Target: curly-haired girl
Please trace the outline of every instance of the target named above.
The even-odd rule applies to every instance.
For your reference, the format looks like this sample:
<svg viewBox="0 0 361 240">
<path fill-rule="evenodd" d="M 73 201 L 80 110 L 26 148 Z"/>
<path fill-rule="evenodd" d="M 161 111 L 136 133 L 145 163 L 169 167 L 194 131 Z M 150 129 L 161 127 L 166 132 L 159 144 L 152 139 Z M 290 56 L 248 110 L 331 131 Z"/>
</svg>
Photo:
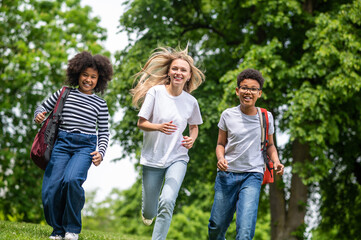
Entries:
<svg viewBox="0 0 361 240">
<path fill-rule="evenodd" d="M 184 178 L 189 159 L 188 151 L 193 145 L 198 135 L 198 125 L 203 124 L 197 100 L 189 93 L 197 88 L 204 81 L 204 75 L 194 64 L 192 58 L 187 54 L 187 50 L 179 50 L 160 48 L 152 54 L 143 68 L 137 75 L 138 85 L 132 90 L 134 106 L 143 103 L 139 113 L 138 127 L 144 131 L 142 152 L 140 162 L 143 166 L 143 186 L 142 217 L 145 225 L 150 225 L 156 215 L 152 239 L 166 239 L 178 193 Z M 183 136 L 183 132 L 189 124 L 189 136 Z"/>
<path fill-rule="evenodd" d="M 42 198 L 45 216 L 47 223 L 54 229 L 49 239 L 78 239 L 78 235 L 81 230 L 81 212 L 85 201 L 84 190 L 82 186 L 87 177 L 87 173 L 92 163 L 96 166 L 100 164 L 104 157 L 108 144 L 109 137 L 108 124 L 108 109 L 106 101 L 94 94 L 99 92 L 103 93 L 112 77 L 113 73 L 112 65 L 107 57 L 100 55 L 93 55 L 85 51 L 78 54 L 68 62 L 67 74 L 67 78 L 66 82 L 69 86 L 76 87 L 71 89 L 63 107 L 62 118 L 59 128 L 59 133 L 52 152 L 51 157 L 44 174 L 42 190 Z M 34 121 L 39 124 L 43 122 L 45 118 L 45 114 L 53 110 L 61 91 L 61 89 L 54 93 L 40 105 L 35 110 Z"/>
</svg>

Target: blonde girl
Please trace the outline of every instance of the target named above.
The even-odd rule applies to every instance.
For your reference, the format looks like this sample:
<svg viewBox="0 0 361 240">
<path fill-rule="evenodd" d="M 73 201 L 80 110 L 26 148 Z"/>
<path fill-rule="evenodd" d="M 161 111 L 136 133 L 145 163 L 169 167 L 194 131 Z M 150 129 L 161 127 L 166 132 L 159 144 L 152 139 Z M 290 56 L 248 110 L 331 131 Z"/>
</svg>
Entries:
<svg viewBox="0 0 361 240">
<path fill-rule="evenodd" d="M 165 239 L 169 229 L 176 200 L 186 172 L 187 164 L 189 160 L 188 151 L 192 147 L 198 135 L 198 125 L 203 124 L 197 100 L 190 93 L 196 89 L 205 79 L 204 74 L 195 66 L 192 58 L 188 55 L 187 50 L 177 50 L 169 48 L 158 48 L 150 57 L 142 69 L 136 76 L 137 84 L 135 88 L 131 90 L 134 106 L 141 104 L 137 126 L 143 131 L 143 145 L 140 162 L 143 167 L 142 204 L 142 217 L 144 225 L 151 225 L 156 216 L 152 239 Z M 182 135 L 188 124 L 189 126 L 189 135 Z"/>
</svg>

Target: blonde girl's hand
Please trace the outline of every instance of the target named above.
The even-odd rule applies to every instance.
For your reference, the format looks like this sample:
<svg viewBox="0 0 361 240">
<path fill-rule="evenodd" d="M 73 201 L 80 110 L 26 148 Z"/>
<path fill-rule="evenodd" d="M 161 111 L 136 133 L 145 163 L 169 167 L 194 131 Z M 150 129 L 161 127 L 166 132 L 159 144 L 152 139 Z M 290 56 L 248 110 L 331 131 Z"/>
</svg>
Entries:
<svg viewBox="0 0 361 240">
<path fill-rule="evenodd" d="M 165 134 L 167 135 L 171 135 L 173 133 L 177 130 L 177 126 L 173 124 L 173 121 L 169 121 L 171 122 L 168 122 L 160 124 L 160 126 L 159 131 L 160 131 Z"/>
<path fill-rule="evenodd" d="M 228 168 L 228 163 L 226 159 L 225 158 L 221 158 L 223 159 L 218 160 L 217 165 L 218 169 L 222 171 L 226 171 Z"/>
<path fill-rule="evenodd" d="M 93 164 L 96 166 L 100 165 L 101 161 L 103 160 L 102 155 L 97 151 L 93 151 L 95 152 L 90 153 L 90 155 L 93 155 L 92 160 Z"/>
<path fill-rule="evenodd" d="M 185 136 L 183 136 L 184 140 L 182 140 L 182 146 L 183 146 L 188 149 L 192 148 L 194 141 L 191 137 Z"/>
<path fill-rule="evenodd" d="M 39 113 L 35 118 L 35 122 L 38 124 L 40 124 L 44 121 L 46 112 L 41 112 L 43 113 Z"/>
</svg>

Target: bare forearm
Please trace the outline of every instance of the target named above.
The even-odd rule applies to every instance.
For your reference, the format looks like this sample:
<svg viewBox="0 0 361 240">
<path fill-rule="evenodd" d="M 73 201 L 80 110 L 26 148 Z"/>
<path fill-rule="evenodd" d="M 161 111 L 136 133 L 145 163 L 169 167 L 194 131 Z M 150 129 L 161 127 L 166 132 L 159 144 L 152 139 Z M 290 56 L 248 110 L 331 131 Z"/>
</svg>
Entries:
<svg viewBox="0 0 361 240">
<path fill-rule="evenodd" d="M 219 144 L 217 144 L 216 151 L 216 156 L 218 161 L 222 159 L 224 159 L 225 153 L 225 147 L 223 145 Z"/>
<path fill-rule="evenodd" d="M 278 155 L 277 150 L 273 143 L 271 143 L 267 148 L 267 153 L 271 160 L 273 161 L 274 165 L 273 165 L 277 175 L 283 175 L 284 171 L 284 166 L 280 161 Z"/>
<path fill-rule="evenodd" d="M 193 140 L 194 143 L 196 139 L 197 139 L 199 130 L 198 131 L 198 126 L 196 125 L 191 125 L 189 126 L 189 130 L 190 138 L 194 139 Z"/>
<path fill-rule="evenodd" d="M 274 144 L 270 144 L 267 148 L 267 154 L 274 163 L 278 162 L 278 163 L 280 162 L 277 151 L 276 146 L 275 148 Z"/>
<path fill-rule="evenodd" d="M 138 120 L 138 125 L 137 123 L 138 128 L 144 131 L 158 131 L 161 125 L 162 124 L 155 124 L 150 122 L 146 120 Z"/>
</svg>

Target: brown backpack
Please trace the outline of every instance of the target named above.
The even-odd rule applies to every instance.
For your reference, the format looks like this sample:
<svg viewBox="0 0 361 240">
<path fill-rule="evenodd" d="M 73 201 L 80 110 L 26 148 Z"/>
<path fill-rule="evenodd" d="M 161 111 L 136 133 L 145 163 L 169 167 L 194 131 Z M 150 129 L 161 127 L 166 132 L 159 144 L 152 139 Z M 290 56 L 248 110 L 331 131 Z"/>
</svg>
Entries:
<svg viewBox="0 0 361 240">
<path fill-rule="evenodd" d="M 30 157 L 37 166 L 45 171 L 45 169 L 50 159 L 52 150 L 58 133 L 58 129 L 61 121 L 61 115 L 64 104 L 66 99 L 70 92 L 70 88 L 66 87 L 63 87 L 56 104 L 53 110 L 44 122 L 40 130 L 36 135 L 31 148 Z"/>
</svg>

